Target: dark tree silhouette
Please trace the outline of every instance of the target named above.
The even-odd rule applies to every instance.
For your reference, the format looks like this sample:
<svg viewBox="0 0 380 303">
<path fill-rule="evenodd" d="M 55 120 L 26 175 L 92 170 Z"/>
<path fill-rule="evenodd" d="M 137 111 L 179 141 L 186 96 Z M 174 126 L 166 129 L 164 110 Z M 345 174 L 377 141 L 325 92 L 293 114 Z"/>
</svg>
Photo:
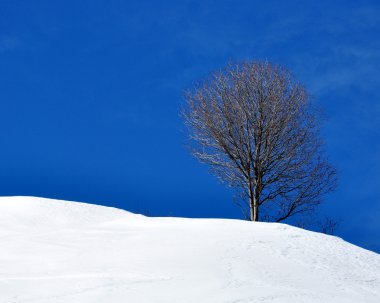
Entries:
<svg viewBox="0 0 380 303">
<path fill-rule="evenodd" d="M 311 102 L 303 85 L 294 80 L 290 72 L 282 67 L 265 62 L 245 62 L 240 64 L 231 64 L 223 70 L 216 72 L 208 79 L 185 94 L 186 105 L 183 111 L 183 116 L 189 128 L 193 155 L 202 162 L 210 165 L 212 171 L 220 180 L 237 189 L 246 197 L 250 211 L 250 220 L 255 221 L 262 220 L 280 222 L 292 216 L 314 210 L 321 202 L 322 196 L 336 187 L 336 171 L 322 154 L 322 142 L 319 136 L 319 126 L 321 121 L 318 112 Z"/>
</svg>

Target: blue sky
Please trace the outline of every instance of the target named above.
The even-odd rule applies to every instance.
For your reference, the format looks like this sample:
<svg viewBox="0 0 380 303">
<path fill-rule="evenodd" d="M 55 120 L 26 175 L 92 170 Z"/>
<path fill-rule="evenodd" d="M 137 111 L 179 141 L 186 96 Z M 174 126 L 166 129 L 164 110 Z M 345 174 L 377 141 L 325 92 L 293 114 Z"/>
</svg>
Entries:
<svg viewBox="0 0 380 303">
<path fill-rule="evenodd" d="M 264 59 L 285 65 L 304 83 L 315 100 L 325 108 L 328 118 L 323 130 L 327 153 L 340 171 L 339 189 L 327 198 L 321 212 L 343 220 L 337 234 L 350 242 L 380 252 L 380 75 L 380 4 L 375 1 L 123 1 L 14 1 L 2 0 L 0 6 L 0 130 L 1 139 L 0 160 L 0 195 L 30 195 L 91 202 L 119 207 L 132 211 L 153 215 L 241 218 L 241 212 L 232 202 L 235 194 L 223 186 L 189 155 L 185 147 L 186 135 L 178 111 L 182 103 L 182 92 L 211 71 L 225 65 L 229 60 Z"/>
</svg>

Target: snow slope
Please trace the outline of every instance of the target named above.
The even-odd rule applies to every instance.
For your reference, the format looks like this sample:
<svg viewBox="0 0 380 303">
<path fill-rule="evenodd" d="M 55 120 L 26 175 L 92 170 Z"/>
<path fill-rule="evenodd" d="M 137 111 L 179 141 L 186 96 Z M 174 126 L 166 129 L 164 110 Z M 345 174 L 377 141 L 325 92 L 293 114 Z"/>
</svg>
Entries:
<svg viewBox="0 0 380 303">
<path fill-rule="evenodd" d="M 117 209 L 82 203 L 27 197 L 0 197 L 0 302 L 71 303 L 146 303 L 185 303 L 308 302 L 351 302 L 380 303 L 380 255 L 350 244 L 338 238 L 303 230 L 283 224 L 265 223 L 254 223 L 236 220 L 167 218 L 150 218 Z"/>
</svg>

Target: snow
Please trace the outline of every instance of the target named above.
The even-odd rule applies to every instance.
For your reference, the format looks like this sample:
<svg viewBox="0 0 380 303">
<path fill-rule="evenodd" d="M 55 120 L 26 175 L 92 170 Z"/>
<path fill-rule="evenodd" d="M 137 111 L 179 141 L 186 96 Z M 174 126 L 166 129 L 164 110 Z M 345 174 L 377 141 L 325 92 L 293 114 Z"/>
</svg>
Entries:
<svg viewBox="0 0 380 303">
<path fill-rule="evenodd" d="M 31 302 L 36 303 L 117 303 L 121 302 L 156 303 L 164 302 L 199 303 L 293 302 L 366 302 L 380 302 L 380 255 L 345 242 L 339 238 L 300 229 L 283 224 L 267 223 L 255 223 L 237 220 L 217 219 L 151 218 L 118 209 L 90 204 L 29 197 L 2 197 L 0 201 L 0 302 L 11 303 Z"/>
</svg>

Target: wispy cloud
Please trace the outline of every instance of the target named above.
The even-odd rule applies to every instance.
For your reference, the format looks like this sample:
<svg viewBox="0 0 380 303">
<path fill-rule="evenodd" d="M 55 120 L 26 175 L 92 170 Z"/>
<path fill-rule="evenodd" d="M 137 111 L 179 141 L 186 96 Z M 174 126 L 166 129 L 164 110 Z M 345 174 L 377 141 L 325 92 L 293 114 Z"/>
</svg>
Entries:
<svg viewBox="0 0 380 303">
<path fill-rule="evenodd" d="M 4 36 L 0 37 L 0 53 L 1 53 L 14 50 L 20 48 L 22 44 L 20 39 L 18 37 L 12 36 Z"/>
</svg>

